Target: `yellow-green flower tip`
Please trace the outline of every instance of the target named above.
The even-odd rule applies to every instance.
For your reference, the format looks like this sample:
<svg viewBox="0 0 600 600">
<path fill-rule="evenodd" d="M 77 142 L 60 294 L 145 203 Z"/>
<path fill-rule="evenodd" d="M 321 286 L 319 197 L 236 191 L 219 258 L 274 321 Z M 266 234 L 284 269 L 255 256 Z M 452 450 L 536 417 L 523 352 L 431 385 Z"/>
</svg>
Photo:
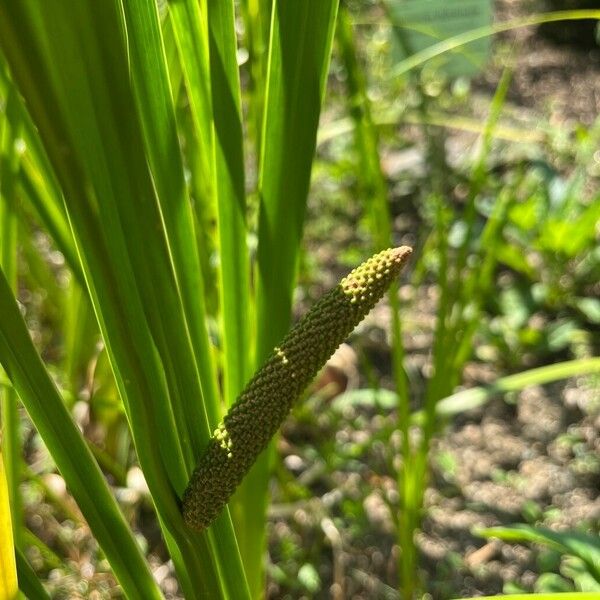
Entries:
<svg viewBox="0 0 600 600">
<path fill-rule="evenodd" d="M 185 491 L 183 498 L 183 515 L 187 525 L 199 530 L 209 526 L 225 505 L 239 484 L 282 423 L 294 403 L 334 352 L 379 300 L 402 269 L 412 251 L 408 246 L 385 250 L 373 256 L 351 272 L 332 290 L 317 302 L 307 314 L 291 330 L 248 384 L 215 431 Z"/>
</svg>

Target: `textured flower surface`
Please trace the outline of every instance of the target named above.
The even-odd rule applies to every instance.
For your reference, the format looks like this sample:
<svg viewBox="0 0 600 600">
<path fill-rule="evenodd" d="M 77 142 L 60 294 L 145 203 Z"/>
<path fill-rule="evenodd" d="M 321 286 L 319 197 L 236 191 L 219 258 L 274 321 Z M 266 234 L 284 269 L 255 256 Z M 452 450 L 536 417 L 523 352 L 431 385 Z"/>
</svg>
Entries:
<svg viewBox="0 0 600 600">
<path fill-rule="evenodd" d="M 287 416 L 292 406 L 329 358 L 378 301 L 398 274 L 411 253 L 411 248 L 405 246 L 385 250 L 373 256 L 351 272 L 333 289 L 316 303 L 308 313 L 290 331 L 285 338 L 251 380 L 215 431 L 206 450 L 193 474 L 183 497 L 183 515 L 187 524 L 199 530 L 208 526 L 220 512 L 246 474 Z"/>
</svg>

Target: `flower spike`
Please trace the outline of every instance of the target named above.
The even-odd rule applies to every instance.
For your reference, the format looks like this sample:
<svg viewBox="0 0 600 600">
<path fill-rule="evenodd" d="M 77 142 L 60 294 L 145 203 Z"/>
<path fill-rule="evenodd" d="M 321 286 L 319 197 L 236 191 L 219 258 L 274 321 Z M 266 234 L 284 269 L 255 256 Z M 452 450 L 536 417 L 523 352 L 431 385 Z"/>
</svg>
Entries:
<svg viewBox="0 0 600 600">
<path fill-rule="evenodd" d="M 216 429 L 183 495 L 183 514 L 185 522 L 194 529 L 201 530 L 210 525 L 228 501 L 236 488 L 285 419 L 294 403 L 343 341 L 376 304 L 402 269 L 412 251 L 408 246 L 385 250 L 373 256 L 351 272 L 333 289 L 316 303 L 303 319 L 297 323 L 254 376 Z"/>
</svg>

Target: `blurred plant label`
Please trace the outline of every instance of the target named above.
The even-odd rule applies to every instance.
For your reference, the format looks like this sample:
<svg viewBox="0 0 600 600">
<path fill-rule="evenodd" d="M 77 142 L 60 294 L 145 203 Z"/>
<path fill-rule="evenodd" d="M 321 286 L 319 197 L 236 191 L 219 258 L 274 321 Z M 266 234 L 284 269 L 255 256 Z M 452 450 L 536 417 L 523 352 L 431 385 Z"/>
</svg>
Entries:
<svg viewBox="0 0 600 600">
<path fill-rule="evenodd" d="M 395 31 L 395 59 L 399 61 L 409 55 L 449 38 L 477 28 L 492 25 L 492 0 L 387 0 Z M 448 51 L 428 62 L 452 77 L 475 75 L 482 69 L 489 55 L 491 44 L 491 35 Z"/>
</svg>

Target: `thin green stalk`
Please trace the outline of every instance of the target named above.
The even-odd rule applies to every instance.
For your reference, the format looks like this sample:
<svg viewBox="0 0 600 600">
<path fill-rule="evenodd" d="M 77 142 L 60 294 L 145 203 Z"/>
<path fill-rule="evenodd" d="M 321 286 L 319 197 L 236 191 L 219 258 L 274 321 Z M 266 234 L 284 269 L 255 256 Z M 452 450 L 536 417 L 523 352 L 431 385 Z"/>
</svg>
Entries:
<svg viewBox="0 0 600 600">
<path fill-rule="evenodd" d="M 169 3 L 169 23 L 172 27 L 179 54 L 194 130 L 200 149 L 198 163 L 193 167 L 200 171 L 201 201 L 207 203 L 214 203 L 215 164 L 213 160 L 214 154 L 214 130 L 212 120 L 212 95 L 211 90 L 208 16 L 207 1 L 182 0 Z"/>
<path fill-rule="evenodd" d="M 465 298 L 461 305 L 463 309 L 460 337 L 457 335 L 455 345 L 457 349 L 454 360 L 450 362 L 452 388 L 458 385 L 460 375 L 466 362 L 472 356 L 473 339 L 478 329 L 482 313 L 483 302 L 490 292 L 493 286 L 499 246 L 502 242 L 501 235 L 509 208 L 514 202 L 514 196 L 508 190 L 503 190 L 498 197 L 492 211 L 480 236 L 480 248 L 477 254 L 477 266 L 470 271 L 464 285 L 464 292 Z"/>
<path fill-rule="evenodd" d="M 17 576 L 15 560 L 15 546 L 13 538 L 13 532 L 7 479 L 6 478 L 2 453 L 0 450 L 0 597 L 12 600 L 17 597 Z"/>
<path fill-rule="evenodd" d="M 496 249 L 500 239 L 500 234 L 507 208 L 511 199 L 510 194 L 503 194 L 498 198 L 493 213 L 488 220 L 481 236 L 482 255 L 479 260 L 479 267 L 473 269 L 464 285 L 469 291 L 470 304 L 459 307 L 459 310 L 472 311 L 468 318 L 464 318 L 459 332 L 460 338 L 455 355 L 451 357 L 445 356 L 448 366 L 444 366 L 441 377 L 450 380 L 448 384 L 439 386 L 437 390 L 446 390 L 446 395 L 454 388 L 458 381 L 461 372 L 472 351 L 472 342 L 478 326 L 482 299 L 486 296 L 493 282 L 493 277 L 497 254 Z M 414 503 L 422 506 L 428 475 L 428 458 L 431 441 L 439 426 L 436 408 L 440 398 L 432 395 L 424 408 L 425 421 L 422 426 L 422 434 L 414 465 L 415 488 L 418 495 Z"/>
<path fill-rule="evenodd" d="M 268 36 L 271 17 L 271 0 L 241 0 L 241 10 L 245 31 L 244 41 L 248 54 L 249 76 L 248 90 L 249 100 L 249 111 L 251 116 L 249 122 L 250 136 L 254 141 L 255 156 L 257 161 L 261 154 L 262 121 L 264 112 L 264 107 L 266 84 Z"/>
<path fill-rule="evenodd" d="M 500 199 L 496 204 L 494 215 L 487 222 L 480 244 L 482 254 L 478 266 L 464 274 L 468 249 L 472 242 L 475 218 L 475 201 L 483 184 L 483 172 L 494 127 L 498 120 L 511 79 L 506 71 L 494 97 L 484 132 L 482 150 L 473 170 L 471 190 L 466 211 L 467 233 L 456 260 L 450 263 L 450 249 L 446 237 L 448 226 L 445 209 L 438 202 L 438 217 L 436 231 L 440 264 L 438 269 L 440 297 L 435 334 L 433 361 L 434 375 L 428 383 L 424 409 L 424 420 L 421 439 L 417 449 L 411 452 L 404 468 L 410 470 L 404 490 L 406 497 L 403 511 L 408 512 L 407 525 L 411 530 L 403 533 L 404 542 L 412 545 L 407 553 L 415 564 L 408 566 L 404 564 L 407 560 L 403 557 L 403 591 L 406 598 L 411 598 L 415 590 L 410 570 L 415 573 L 417 550 L 414 544 L 414 534 L 420 525 L 423 499 L 426 485 L 428 468 L 427 464 L 430 441 L 437 428 L 436 405 L 439 400 L 450 393 L 457 383 L 464 363 L 469 357 L 472 339 L 476 330 L 477 318 L 465 317 L 468 311 L 475 310 L 476 299 L 484 295 L 491 284 L 495 262 L 494 250 L 498 242 L 506 201 Z M 448 348 L 459 348 L 452 357 L 448 357 Z M 448 275 L 450 267 L 454 275 L 451 279 Z"/>
<path fill-rule="evenodd" d="M 381 167 L 378 132 L 373 121 L 370 102 L 367 91 L 367 84 L 363 69 L 360 65 L 350 16 L 344 4 L 341 4 L 338 14 L 337 38 L 347 75 L 348 97 L 350 105 L 349 111 L 354 124 L 355 142 L 359 154 L 360 166 L 358 170 L 364 201 L 369 211 L 371 230 L 374 241 L 375 251 L 392 245 L 393 240 L 387 181 Z M 409 396 L 408 383 L 404 366 L 404 349 L 399 312 L 398 283 L 393 283 L 388 294 L 388 298 L 392 315 L 392 354 L 394 379 L 399 400 L 399 426 L 403 434 L 403 440 L 408 440 L 408 432 L 403 430 L 409 421 Z"/>
<path fill-rule="evenodd" d="M 34 534 L 29 529 L 25 529 L 23 533 L 22 548 L 35 548 L 38 552 L 43 561 L 43 568 L 52 569 L 59 568 L 64 565 L 60 557 Z"/>
<path fill-rule="evenodd" d="M 17 95 L 16 90 L 10 85 L 5 102 L 4 118 L 0 123 L 0 267 L 5 273 L 11 289 L 16 293 L 17 287 L 17 184 L 20 165 L 16 144 L 20 131 L 20 122 L 16 111 Z M 4 460 L 15 544 L 20 543 L 21 531 L 24 525 L 22 505 L 19 489 L 21 474 L 21 460 L 20 419 L 18 409 L 18 399 L 13 387 L 0 390 L 0 403 L 1 449 Z"/>
<path fill-rule="evenodd" d="M 476 201 L 483 189 L 487 178 L 486 169 L 493 133 L 502 111 L 511 81 L 511 70 L 505 69 L 496 89 L 481 138 L 481 149 L 471 170 L 470 185 L 463 218 L 466 225 L 466 230 L 456 258 L 453 262 L 454 281 L 449 288 L 450 303 L 457 308 L 453 312 L 447 338 L 443 341 L 446 347 L 461 347 L 463 352 L 457 352 L 454 360 L 446 361 L 439 376 L 448 383 L 446 394 L 458 384 L 463 365 L 469 356 L 463 356 L 466 347 L 473 337 L 465 333 L 468 328 L 464 312 L 471 311 L 472 303 L 483 296 L 489 283 L 486 279 L 486 287 L 479 276 L 479 268 L 466 269 L 467 259 L 473 240 L 477 214 Z M 495 215 L 488 222 L 485 233 L 480 236 L 480 254 L 486 253 L 489 261 L 492 257 L 491 248 L 496 243 L 499 233 L 498 208 L 502 203 L 499 199 L 494 207 Z M 490 230 L 490 221 L 497 226 Z M 487 265 L 486 270 L 490 271 L 491 266 Z M 493 273 L 486 273 L 491 277 Z"/>
<path fill-rule="evenodd" d="M 21 550 L 17 548 L 16 553 L 16 565 L 19 587 L 20 591 L 28 598 L 36 600 L 50 600 L 50 595 L 47 593 L 27 559 Z"/>
</svg>

